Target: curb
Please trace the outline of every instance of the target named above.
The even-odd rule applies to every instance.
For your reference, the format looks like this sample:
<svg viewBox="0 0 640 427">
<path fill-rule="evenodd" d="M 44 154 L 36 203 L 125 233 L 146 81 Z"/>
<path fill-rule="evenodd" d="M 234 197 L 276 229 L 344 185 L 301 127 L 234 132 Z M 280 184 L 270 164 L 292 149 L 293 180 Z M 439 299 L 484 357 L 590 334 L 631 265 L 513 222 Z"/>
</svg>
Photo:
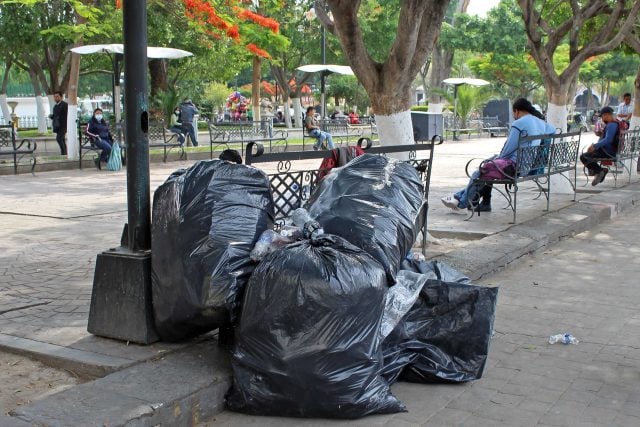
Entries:
<svg viewBox="0 0 640 427">
<path fill-rule="evenodd" d="M 138 363 L 96 380 L 74 387 L 12 411 L 8 420 L 16 420 L 18 427 L 26 423 L 54 426 L 128 426 L 153 427 L 161 424 L 179 427 L 190 426 L 209 420 L 224 409 L 224 395 L 230 386 L 232 378 L 228 352 L 218 347 L 214 339 L 209 338 L 188 348 L 171 353 L 162 358 Z M 622 214 L 640 204 L 640 182 L 594 195 L 563 208 L 513 226 L 504 231 L 470 242 L 467 246 L 434 258 L 452 266 L 476 281 L 501 270 L 524 257 L 557 242 L 590 229 L 599 224 Z M 0 425 L 4 426 L 5 419 L 0 418 Z"/>
</svg>

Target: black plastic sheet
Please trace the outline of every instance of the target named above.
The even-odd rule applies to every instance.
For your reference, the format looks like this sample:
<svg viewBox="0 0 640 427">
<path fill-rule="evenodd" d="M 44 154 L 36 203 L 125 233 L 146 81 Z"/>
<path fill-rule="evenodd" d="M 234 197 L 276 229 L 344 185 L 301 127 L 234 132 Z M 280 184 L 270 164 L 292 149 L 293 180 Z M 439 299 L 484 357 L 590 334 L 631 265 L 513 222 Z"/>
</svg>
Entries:
<svg viewBox="0 0 640 427">
<path fill-rule="evenodd" d="M 307 207 L 312 218 L 318 221 L 327 233 L 337 235 L 369 253 L 384 267 L 390 282 L 395 281 L 395 274 L 412 246 L 424 222 L 423 200 L 424 188 L 421 180 L 415 169 L 407 163 L 382 156 L 364 154 L 356 158 L 343 167 L 334 170 L 320 182 L 320 184 L 312 194 Z"/>
<path fill-rule="evenodd" d="M 420 270 L 429 278 L 421 289 L 419 299 L 383 342 L 384 362 L 384 376 L 391 384 L 399 379 L 414 382 L 428 383 L 435 382 L 465 382 L 481 378 L 487 358 L 494 320 L 498 289 L 467 284 L 468 278 L 442 262 L 412 262 L 414 269 Z M 439 280 L 457 280 L 457 282 Z"/>
<path fill-rule="evenodd" d="M 379 332 L 387 287 L 386 276 L 382 268 L 370 255 L 336 236 L 322 236 L 293 243 L 266 256 L 253 273 L 246 289 L 239 325 L 236 329 L 236 343 L 233 353 L 233 386 L 227 397 L 227 405 L 231 410 L 260 415 L 338 418 L 356 418 L 375 413 L 390 413 L 404 411 L 404 406 L 391 394 L 387 383 L 380 375 L 382 360 Z"/>
<path fill-rule="evenodd" d="M 261 171 L 252 167 L 216 160 L 198 162 L 188 169 L 175 171 L 154 193 L 152 231 L 152 299 L 157 332 L 164 341 L 179 341 L 208 331 L 232 321 L 239 304 L 243 289 L 255 265 L 249 258 L 250 252 L 262 232 L 273 226 L 274 210 L 267 176 Z"/>
</svg>

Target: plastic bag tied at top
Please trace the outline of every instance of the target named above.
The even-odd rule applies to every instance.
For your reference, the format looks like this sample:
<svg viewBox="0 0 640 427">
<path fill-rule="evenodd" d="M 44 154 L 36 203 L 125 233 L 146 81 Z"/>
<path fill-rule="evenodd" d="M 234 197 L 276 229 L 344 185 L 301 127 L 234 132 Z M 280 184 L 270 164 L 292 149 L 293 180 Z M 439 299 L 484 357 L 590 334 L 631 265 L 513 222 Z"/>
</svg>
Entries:
<svg viewBox="0 0 640 427">
<path fill-rule="evenodd" d="M 304 417 L 356 418 L 371 414 L 403 411 L 404 407 L 390 392 L 387 382 L 379 375 L 382 368 L 380 328 L 387 290 L 387 280 L 383 269 L 370 255 L 336 236 L 324 235 L 293 243 L 266 256 L 253 273 L 246 289 L 232 358 L 233 386 L 227 397 L 227 406 L 233 410 L 253 414 Z"/>
<path fill-rule="evenodd" d="M 176 171 L 154 193 L 152 232 L 152 299 L 157 331 L 163 340 L 173 341 L 185 339 L 213 329 L 232 320 L 237 309 L 242 291 L 255 265 L 249 258 L 250 252 L 262 232 L 273 226 L 274 211 L 268 178 L 263 172 L 255 168 L 218 160 L 198 162 L 188 169 Z"/>
<path fill-rule="evenodd" d="M 410 164 L 382 156 L 365 154 L 354 159 L 343 167 L 334 170 L 320 182 L 320 184 L 312 194 L 307 206 L 310 216 L 319 222 L 326 233 L 340 236 L 369 253 L 384 267 L 389 279 L 392 283 L 402 261 L 411 248 L 423 224 L 423 203 L 424 187 L 416 170 Z"/>
</svg>

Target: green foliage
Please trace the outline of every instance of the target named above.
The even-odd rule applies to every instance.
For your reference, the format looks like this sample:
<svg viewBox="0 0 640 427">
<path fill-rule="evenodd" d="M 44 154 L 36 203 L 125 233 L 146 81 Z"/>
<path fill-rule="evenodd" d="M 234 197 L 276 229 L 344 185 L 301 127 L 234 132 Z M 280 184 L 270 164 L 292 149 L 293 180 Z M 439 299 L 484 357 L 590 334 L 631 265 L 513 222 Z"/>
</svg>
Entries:
<svg viewBox="0 0 640 427">
<path fill-rule="evenodd" d="M 210 111 L 215 112 L 224 105 L 227 98 L 231 92 L 231 89 L 225 84 L 216 82 L 212 82 L 205 86 L 203 95 L 201 99 L 201 104 L 206 105 Z"/>
<path fill-rule="evenodd" d="M 429 112 L 429 108 L 428 105 L 415 105 L 411 107 L 411 111 Z"/>
<path fill-rule="evenodd" d="M 181 93 L 174 88 L 170 88 L 165 91 L 160 91 L 152 98 L 150 103 L 152 107 L 152 115 L 154 119 L 164 119 L 168 124 L 170 116 L 183 97 Z"/>
</svg>

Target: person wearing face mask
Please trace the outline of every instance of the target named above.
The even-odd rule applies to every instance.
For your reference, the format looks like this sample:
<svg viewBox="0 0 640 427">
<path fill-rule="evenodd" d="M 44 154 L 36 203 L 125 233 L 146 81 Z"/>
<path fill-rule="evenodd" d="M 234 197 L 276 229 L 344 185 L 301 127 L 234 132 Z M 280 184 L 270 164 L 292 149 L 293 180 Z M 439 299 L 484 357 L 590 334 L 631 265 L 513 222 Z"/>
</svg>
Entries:
<svg viewBox="0 0 640 427">
<path fill-rule="evenodd" d="M 100 108 L 96 108 L 87 126 L 86 134 L 92 139 L 92 141 L 101 151 L 100 157 L 94 160 L 96 167 L 100 168 L 100 163 L 102 162 L 106 163 L 108 161 L 113 142 L 113 138 L 111 134 L 107 123 L 103 117 L 103 112 Z"/>
<path fill-rule="evenodd" d="M 170 121 L 170 125 L 169 130 L 178 136 L 177 138 L 180 145 L 184 144 L 185 140 L 185 137 L 183 133 L 182 125 L 180 122 L 180 107 L 176 107 L 171 115 Z"/>
</svg>

